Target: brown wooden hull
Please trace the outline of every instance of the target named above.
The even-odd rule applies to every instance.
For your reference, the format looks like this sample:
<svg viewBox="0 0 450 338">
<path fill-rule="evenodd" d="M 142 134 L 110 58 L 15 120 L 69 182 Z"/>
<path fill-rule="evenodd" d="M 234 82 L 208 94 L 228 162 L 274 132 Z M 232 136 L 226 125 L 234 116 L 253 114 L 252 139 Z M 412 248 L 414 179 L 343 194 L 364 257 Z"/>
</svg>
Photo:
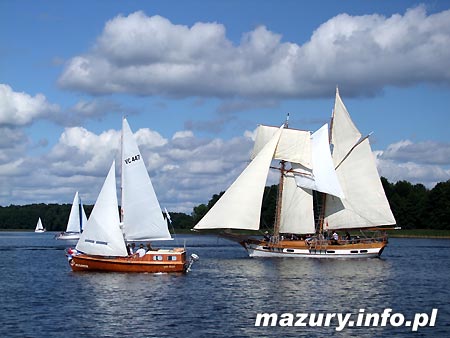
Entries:
<svg viewBox="0 0 450 338">
<path fill-rule="evenodd" d="M 106 257 L 81 254 L 74 255 L 69 257 L 69 263 L 73 271 L 92 271 L 115 272 L 148 273 L 181 273 L 186 272 L 187 265 L 186 262 L 186 253 L 184 249 L 175 249 L 173 250 L 159 250 L 148 253 L 142 257 Z"/>
</svg>

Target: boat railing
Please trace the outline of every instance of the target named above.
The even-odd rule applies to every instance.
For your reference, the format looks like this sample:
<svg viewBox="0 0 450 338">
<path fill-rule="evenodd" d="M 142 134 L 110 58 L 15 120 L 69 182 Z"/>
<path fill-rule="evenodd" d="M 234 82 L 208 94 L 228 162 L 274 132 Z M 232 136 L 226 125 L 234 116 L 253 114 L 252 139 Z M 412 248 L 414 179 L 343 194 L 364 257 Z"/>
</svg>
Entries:
<svg viewBox="0 0 450 338">
<path fill-rule="evenodd" d="M 269 241 L 269 245 L 277 245 L 280 241 L 280 237 L 278 236 L 271 236 Z"/>
<path fill-rule="evenodd" d="M 315 237 L 308 241 L 309 245 L 309 248 L 315 250 L 326 250 L 328 246 L 328 240 L 321 238 L 320 238 Z"/>
<path fill-rule="evenodd" d="M 361 244 L 359 243 L 365 244 L 372 243 L 383 242 L 387 241 L 387 238 L 383 236 L 379 236 L 381 237 L 354 237 L 350 239 L 342 239 L 338 240 L 338 243 L 342 245 L 349 244 Z"/>
</svg>

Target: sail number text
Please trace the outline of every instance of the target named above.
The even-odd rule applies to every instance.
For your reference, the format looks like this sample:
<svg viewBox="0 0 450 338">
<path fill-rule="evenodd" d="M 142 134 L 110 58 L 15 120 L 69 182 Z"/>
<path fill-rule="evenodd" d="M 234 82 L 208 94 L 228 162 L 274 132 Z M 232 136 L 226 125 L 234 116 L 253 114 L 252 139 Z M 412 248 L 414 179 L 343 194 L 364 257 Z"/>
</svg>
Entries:
<svg viewBox="0 0 450 338">
<path fill-rule="evenodd" d="M 135 161 L 136 161 L 140 160 L 140 156 L 139 154 L 128 158 L 124 160 L 126 164 L 129 164 Z"/>
</svg>

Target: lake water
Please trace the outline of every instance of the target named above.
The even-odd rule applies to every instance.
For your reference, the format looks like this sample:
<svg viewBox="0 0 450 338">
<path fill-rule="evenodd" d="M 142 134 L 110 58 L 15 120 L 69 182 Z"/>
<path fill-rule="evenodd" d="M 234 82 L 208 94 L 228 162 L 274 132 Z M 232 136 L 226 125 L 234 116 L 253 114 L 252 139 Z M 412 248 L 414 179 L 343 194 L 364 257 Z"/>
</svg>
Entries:
<svg viewBox="0 0 450 338">
<path fill-rule="evenodd" d="M 324 260 L 285 258 L 277 259 L 249 259 L 244 249 L 232 242 L 212 236 L 188 235 L 177 236 L 178 245 L 186 244 L 189 253 L 196 253 L 201 257 L 189 274 L 175 274 L 72 273 L 69 267 L 64 250 L 75 243 L 53 240 L 54 233 L 0 232 L 0 337 L 193 337 L 363 337 L 450 337 L 450 240 L 426 239 L 391 239 L 381 259 L 351 260 Z M 435 326 L 419 328 L 417 332 L 411 332 L 411 327 L 348 327 L 338 332 L 335 325 L 324 327 L 259 327 L 254 325 L 257 313 L 275 313 L 279 315 L 286 313 L 359 313 L 361 308 L 367 313 L 382 313 L 385 308 L 392 308 L 392 313 L 402 313 L 406 319 L 413 319 L 416 312 L 431 315 L 432 308 L 438 309 Z"/>
</svg>

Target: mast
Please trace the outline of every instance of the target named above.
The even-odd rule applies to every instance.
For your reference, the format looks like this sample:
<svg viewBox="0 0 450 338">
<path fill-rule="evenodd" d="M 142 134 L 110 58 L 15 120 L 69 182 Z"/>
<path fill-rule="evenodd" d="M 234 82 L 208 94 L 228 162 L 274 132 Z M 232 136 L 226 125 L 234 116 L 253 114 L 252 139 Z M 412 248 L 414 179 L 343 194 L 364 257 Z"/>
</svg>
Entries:
<svg viewBox="0 0 450 338">
<path fill-rule="evenodd" d="M 326 195 L 326 193 L 321 193 L 322 201 L 322 203 L 319 212 L 319 233 L 323 233 L 323 229 L 325 216 L 326 200 L 327 200 Z M 329 143 L 331 152 L 331 156 L 333 153 L 333 149 L 331 148 L 332 144 L 331 143 L 332 137 L 332 133 L 334 118 L 335 110 L 333 106 L 331 117 L 330 119 L 329 136 Z M 336 95 L 338 95 L 339 91 L 337 86 L 336 89 Z"/>
<path fill-rule="evenodd" d="M 83 229 L 83 223 L 82 210 L 82 206 L 81 201 L 79 195 L 78 197 L 78 210 L 79 232 L 81 233 Z"/>
<path fill-rule="evenodd" d="M 120 190 L 121 194 L 120 213 L 120 222 L 122 226 L 123 224 L 123 217 L 124 213 L 123 206 L 123 199 L 124 201 L 123 194 L 123 187 L 124 175 L 124 171 L 122 170 L 123 162 L 123 122 L 125 118 L 123 115 L 122 120 L 121 137 L 120 144 L 121 148 L 120 146 L 121 151 L 120 156 L 121 162 L 120 160 L 121 166 L 120 164 L 121 177 Z"/>
<path fill-rule="evenodd" d="M 277 199 L 276 214 L 274 228 L 274 237 L 278 239 L 280 227 L 282 200 L 282 199 L 284 180 L 285 166 L 285 162 L 283 159 L 280 163 L 281 167 L 279 170 L 280 170 L 280 179 L 279 183 Z"/>
<path fill-rule="evenodd" d="M 277 199 L 276 213 L 274 227 L 274 238 L 278 239 L 279 235 L 281 218 L 282 200 L 284 182 L 285 166 L 286 161 L 281 159 L 280 164 L 280 177 L 278 190 Z M 288 127 L 289 121 L 289 113 L 287 113 L 286 122 L 285 120 L 284 126 L 287 130 Z"/>
</svg>

